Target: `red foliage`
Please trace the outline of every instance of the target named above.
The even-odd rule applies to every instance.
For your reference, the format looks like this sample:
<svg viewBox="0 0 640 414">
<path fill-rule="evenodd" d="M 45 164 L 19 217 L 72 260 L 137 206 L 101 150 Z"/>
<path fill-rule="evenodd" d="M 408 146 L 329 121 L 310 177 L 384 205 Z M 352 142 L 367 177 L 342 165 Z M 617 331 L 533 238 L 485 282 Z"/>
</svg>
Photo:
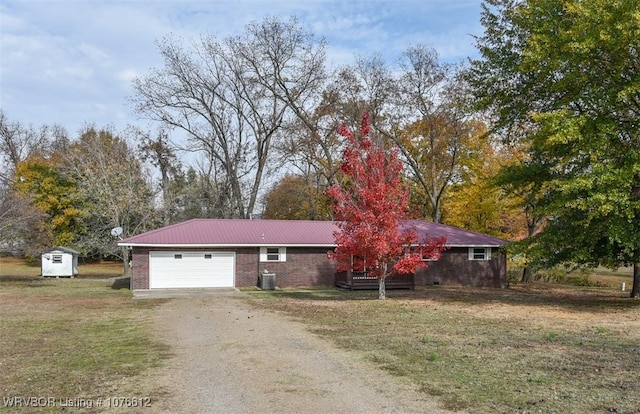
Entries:
<svg viewBox="0 0 640 414">
<path fill-rule="evenodd" d="M 395 273 L 413 273 L 419 268 L 427 266 L 423 258 L 438 259 L 446 241 L 442 238 L 419 241 L 416 231 L 410 228 L 402 228 L 402 221 L 407 218 L 409 207 L 409 195 L 400 178 L 403 166 L 395 150 L 386 150 L 374 144 L 369 136 L 370 130 L 369 114 L 364 113 L 358 139 L 345 123 L 336 131 L 348 141 L 343 153 L 340 170 L 345 175 L 344 186 L 333 186 L 326 193 L 336 201 L 333 206 L 341 231 L 334 234 L 337 247 L 329 256 L 338 261 L 338 270 L 349 270 L 362 271 L 366 268 L 372 274 L 380 278 L 384 278 Z"/>
</svg>

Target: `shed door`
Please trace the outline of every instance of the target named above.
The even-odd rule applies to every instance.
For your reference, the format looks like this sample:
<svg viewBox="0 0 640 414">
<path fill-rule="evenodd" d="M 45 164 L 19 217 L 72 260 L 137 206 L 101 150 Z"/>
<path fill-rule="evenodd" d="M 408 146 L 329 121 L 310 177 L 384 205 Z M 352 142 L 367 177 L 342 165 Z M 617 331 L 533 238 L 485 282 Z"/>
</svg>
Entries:
<svg viewBox="0 0 640 414">
<path fill-rule="evenodd" d="M 233 287 L 235 271 L 235 252 L 227 252 L 151 251 L 149 259 L 149 289 L 164 288 L 193 288 L 216 287 Z"/>
</svg>

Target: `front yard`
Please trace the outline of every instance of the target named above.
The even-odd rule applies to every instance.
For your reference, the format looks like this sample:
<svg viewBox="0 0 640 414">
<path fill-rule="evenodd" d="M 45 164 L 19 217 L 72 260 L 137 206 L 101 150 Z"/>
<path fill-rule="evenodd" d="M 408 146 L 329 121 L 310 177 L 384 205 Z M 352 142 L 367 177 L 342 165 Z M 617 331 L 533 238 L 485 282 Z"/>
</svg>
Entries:
<svg viewBox="0 0 640 414">
<path fill-rule="evenodd" d="M 517 285 L 505 290 L 437 287 L 411 291 L 389 291 L 387 301 L 376 300 L 377 292 L 324 290 L 247 291 L 249 303 L 288 314 L 307 323 L 312 331 L 353 353 L 354 358 L 366 358 L 392 373 L 410 378 L 428 397 L 437 399 L 443 408 L 478 413 L 640 413 L 640 302 L 612 287 L 592 288 L 541 284 L 526 286 Z M 133 300 L 126 284 L 113 283 L 120 270 L 117 265 L 98 265 L 81 268 L 81 278 L 45 280 L 37 276 L 39 268 L 0 258 L 0 398 L 0 412 L 16 412 L 15 407 L 7 407 L 5 397 L 55 397 L 56 405 L 37 412 L 60 412 L 60 398 L 83 399 L 93 402 L 118 396 L 149 398 L 151 404 L 164 396 L 147 372 L 171 357 L 170 348 L 155 337 L 151 320 L 161 300 Z M 66 408 L 66 412 L 104 412 L 96 407 L 85 409 Z M 155 412 L 151 410 L 130 408 L 124 412 Z"/>
<path fill-rule="evenodd" d="M 287 313 L 308 323 L 313 331 L 360 357 L 373 361 L 392 373 L 411 378 L 425 393 L 438 399 L 444 408 L 479 413 L 640 413 L 640 301 L 628 299 L 627 294 L 610 289 L 592 289 L 547 285 L 537 285 L 503 290 L 436 287 L 417 291 L 391 291 L 387 301 L 376 300 L 371 292 L 327 291 L 252 293 L 254 304 Z"/>
<path fill-rule="evenodd" d="M 39 269 L 15 260 L 0 259 L 0 399 L 0 412 L 61 412 L 108 412 L 107 404 L 114 404 L 113 397 L 134 398 L 149 398 L 152 403 L 157 396 L 153 388 L 138 380 L 149 368 L 159 365 L 164 358 L 170 357 L 169 348 L 153 338 L 149 317 L 157 301 L 132 301 L 128 288 L 122 288 L 110 278 L 119 274 L 121 267 L 111 264 L 80 266 L 81 277 L 74 279 L 43 279 L 38 277 Z M 95 405 L 100 401 L 105 405 L 100 409 Z M 115 403 L 130 404 L 125 399 Z"/>
</svg>

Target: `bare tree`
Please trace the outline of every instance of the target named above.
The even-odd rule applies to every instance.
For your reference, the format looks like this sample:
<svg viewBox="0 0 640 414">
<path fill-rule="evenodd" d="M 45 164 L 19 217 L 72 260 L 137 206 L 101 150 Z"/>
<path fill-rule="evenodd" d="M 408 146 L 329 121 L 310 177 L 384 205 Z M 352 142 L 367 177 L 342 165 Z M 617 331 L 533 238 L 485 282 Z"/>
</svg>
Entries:
<svg viewBox="0 0 640 414">
<path fill-rule="evenodd" d="M 330 186 L 337 167 L 335 160 L 340 155 L 335 150 L 335 129 L 340 122 L 328 117 L 329 113 L 322 110 L 325 100 L 322 91 L 327 80 L 325 68 L 325 43 L 323 39 L 317 39 L 313 34 L 302 29 L 294 17 L 285 22 L 275 18 L 268 18 L 259 23 L 255 22 L 248 25 L 246 35 L 234 43 L 234 49 L 251 69 L 251 76 L 279 102 L 287 108 L 279 138 L 273 147 L 280 156 L 279 161 L 303 176 L 310 194 L 317 194 Z"/>
<path fill-rule="evenodd" d="M 479 131 L 479 123 L 471 121 L 465 109 L 466 90 L 458 66 L 442 63 L 433 49 L 419 45 L 407 49 L 395 70 L 378 56 L 357 57 L 355 64 L 341 69 L 331 85 L 332 92 L 339 95 L 341 99 L 332 101 L 333 109 L 356 130 L 359 118 L 365 111 L 370 114 L 372 127 L 378 132 L 377 137 L 380 146 L 398 146 L 406 167 L 405 173 L 412 180 L 423 195 L 432 220 L 439 223 L 442 219 L 442 204 L 447 189 L 459 179 L 468 150 L 469 139 Z"/>
<path fill-rule="evenodd" d="M 140 162 L 125 140 L 108 129 L 97 129 L 91 126 L 83 131 L 78 141 L 73 143 L 65 153 L 64 174 L 75 181 L 79 187 L 78 191 L 87 216 L 85 224 L 88 230 L 76 243 L 86 255 L 99 254 L 111 254 L 120 256 L 123 261 L 125 273 L 128 274 L 128 252 L 124 249 L 117 249 L 110 232 L 114 227 L 123 227 L 123 238 L 146 230 L 154 224 L 152 220 L 155 213 L 148 177 L 143 173 Z"/>
<path fill-rule="evenodd" d="M 290 111 L 299 111 L 307 97 L 312 96 L 309 90 L 316 65 L 304 66 L 310 46 L 302 29 L 294 21 L 286 24 L 273 19 L 260 23 L 251 23 L 244 35 L 227 39 L 221 42 L 212 37 L 204 37 L 187 49 L 180 46 L 175 40 L 166 39 L 158 45 L 165 60 L 165 68 L 152 71 L 148 76 L 134 81 L 135 95 L 132 99 L 139 113 L 186 133 L 192 150 L 205 153 L 216 173 L 215 180 L 227 187 L 230 204 L 228 217 L 246 217 L 253 213 L 264 178 L 273 162 L 272 147 L 274 140 L 280 139 L 284 122 Z M 291 106 L 294 101 L 300 106 Z"/>
<path fill-rule="evenodd" d="M 277 148 L 287 166 L 294 174 L 305 178 L 311 192 L 322 192 L 336 183 L 336 174 L 339 168 L 341 152 L 343 145 L 343 140 L 336 132 L 337 128 L 345 119 L 339 111 L 336 96 L 330 88 L 323 93 L 323 100 L 313 112 L 305 113 L 305 119 L 296 118 L 287 124 L 285 130 L 285 138 L 281 140 Z"/>
<path fill-rule="evenodd" d="M 0 251 L 14 255 L 20 255 L 28 253 L 32 250 L 31 246 L 36 244 L 34 238 L 40 234 L 39 227 L 45 215 L 33 206 L 29 198 L 20 196 L 13 189 L 4 186 L 0 186 Z"/>
<path fill-rule="evenodd" d="M 24 125 L 19 122 L 13 122 L 9 120 L 2 109 L 0 109 L 0 159 L 5 167 L 0 169 L 0 179 L 6 186 L 13 178 L 13 173 L 20 162 L 26 159 L 30 156 L 36 153 L 43 155 L 47 154 L 51 149 L 50 147 L 55 143 L 61 144 L 66 141 L 68 142 L 67 133 L 62 127 L 57 125 L 51 126 L 44 125 L 39 128 Z"/>
<path fill-rule="evenodd" d="M 14 184 L 19 177 L 14 176 L 19 165 L 33 155 L 49 156 L 58 148 L 64 146 L 68 141 L 67 132 L 60 126 L 42 126 L 37 128 L 10 121 L 4 111 L 0 108 L 0 251 L 22 254 L 31 250 L 30 245 L 38 244 L 32 239 L 39 234 L 39 224 L 43 217 L 42 212 L 32 206 L 30 200 L 15 191 Z"/>
<path fill-rule="evenodd" d="M 139 130 L 134 130 L 133 133 L 140 142 L 139 148 L 142 160 L 150 162 L 153 166 L 157 168 L 160 174 L 160 188 L 162 204 L 161 209 L 162 221 L 165 226 L 172 223 L 172 219 L 175 215 L 177 191 L 175 184 L 182 171 L 181 164 L 178 159 L 174 148 L 170 141 L 166 130 L 160 129 L 155 138 L 151 138 L 151 133 Z"/>
<path fill-rule="evenodd" d="M 379 130 L 395 142 L 400 150 L 408 170 L 408 175 L 425 194 L 430 207 L 431 219 L 435 222 L 440 222 L 442 218 L 442 202 L 448 188 L 459 180 L 471 137 L 479 133 L 482 128 L 480 123 L 470 120 L 465 108 L 465 100 L 468 95 L 458 66 L 439 62 L 436 51 L 423 45 L 409 47 L 399 62 L 400 74 L 396 81 L 395 102 L 392 113 L 387 114 L 391 124 L 389 128 Z"/>
<path fill-rule="evenodd" d="M 306 111 L 290 125 L 283 150 L 289 164 L 295 168 L 297 174 L 304 176 L 309 184 L 315 186 L 315 191 L 323 191 L 336 183 L 336 173 L 339 167 L 344 141 L 336 132 L 338 126 L 346 122 L 356 131 L 363 113 L 369 112 L 377 123 L 389 94 L 390 78 L 383 60 L 375 56 L 368 59 L 358 57 L 356 65 L 343 67 L 336 71 L 319 95 L 321 99 L 311 111 Z"/>
<path fill-rule="evenodd" d="M 314 113 L 322 98 L 321 93 L 327 80 L 325 65 L 326 55 L 324 39 L 318 39 L 311 33 L 303 29 L 294 17 L 285 22 L 275 18 L 266 18 L 261 23 L 255 22 L 248 25 L 246 36 L 236 39 L 234 49 L 250 69 L 251 77 L 264 88 L 270 92 L 270 96 L 285 104 L 293 113 L 295 119 L 307 128 L 308 132 L 312 133 L 316 131 L 316 126 Z"/>
</svg>

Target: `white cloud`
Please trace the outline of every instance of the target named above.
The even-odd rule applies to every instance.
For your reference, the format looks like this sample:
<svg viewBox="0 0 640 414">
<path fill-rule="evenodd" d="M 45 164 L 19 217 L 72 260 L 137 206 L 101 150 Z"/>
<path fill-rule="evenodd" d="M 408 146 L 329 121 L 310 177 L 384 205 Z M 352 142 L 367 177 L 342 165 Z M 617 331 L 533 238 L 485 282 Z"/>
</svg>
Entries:
<svg viewBox="0 0 640 414">
<path fill-rule="evenodd" d="M 60 123 L 76 132 L 83 123 L 92 122 L 101 125 L 116 123 L 118 128 L 136 120 L 124 98 L 132 93 L 130 80 L 163 65 L 154 42 L 171 33 L 186 40 L 210 33 L 220 38 L 242 33 L 249 21 L 259 21 L 268 16 L 278 16 L 284 19 L 296 15 L 305 28 L 328 41 L 328 64 L 338 66 L 353 62 L 354 55 L 381 54 L 390 61 L 395 61 L 408 46 L 423 43 L 434 46 L 443 59 L 459 60 L 475 52 L 469 33 L 479 33 L 479 0 L 398 0 L 394 1 L 368 0 L 335 1 L 313 0 L 218 0 L 214 1 L 176 0 L 139 1 L 131 0 L 75 0 L 35 1 L 3 0 L 0 4 L 1 33 L 0 52 L 0 104 L 10 118 L 25 123 L 41 124 Z"/>
<path fill-rule="evenodd" d="M 135 79 L 136 78 L 140 76 L 135 70 L 131 69 L 127 69 L 120 71 L 118 74 L 118 78 L 123 81 L 129 83 Z"/>
</svg>

